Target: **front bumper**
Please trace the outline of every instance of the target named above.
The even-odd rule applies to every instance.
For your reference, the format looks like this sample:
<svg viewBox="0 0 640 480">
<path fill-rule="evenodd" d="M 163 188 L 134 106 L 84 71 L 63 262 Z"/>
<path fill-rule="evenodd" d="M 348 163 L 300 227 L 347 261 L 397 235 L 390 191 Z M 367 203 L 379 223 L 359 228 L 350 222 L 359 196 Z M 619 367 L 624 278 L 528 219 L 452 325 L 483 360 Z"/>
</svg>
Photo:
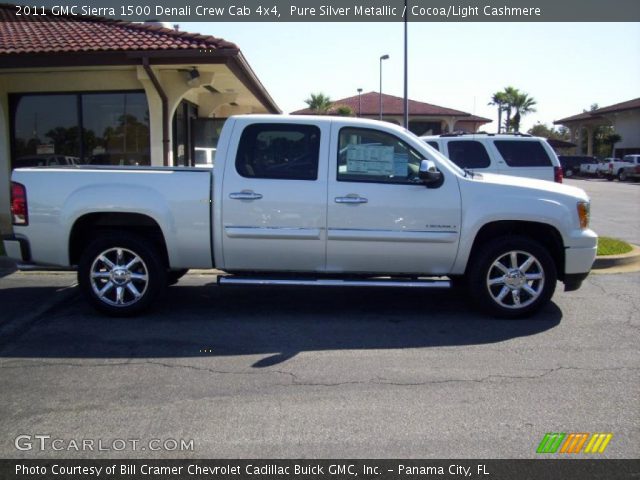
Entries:
<svg viewBox="0 0 640 480">
<path fill-rule="evenodd" d="M 565 291 L 570 291 L 577 290 L 588 275 L 592 267 L 596 257 L 597 251 L 597 234 L 589 229 L 582 231 L 578 231 L 572 239 L 572 245 L 565 248 L 565 269 L 563 281 L 565 285 Z"/>
</svg>

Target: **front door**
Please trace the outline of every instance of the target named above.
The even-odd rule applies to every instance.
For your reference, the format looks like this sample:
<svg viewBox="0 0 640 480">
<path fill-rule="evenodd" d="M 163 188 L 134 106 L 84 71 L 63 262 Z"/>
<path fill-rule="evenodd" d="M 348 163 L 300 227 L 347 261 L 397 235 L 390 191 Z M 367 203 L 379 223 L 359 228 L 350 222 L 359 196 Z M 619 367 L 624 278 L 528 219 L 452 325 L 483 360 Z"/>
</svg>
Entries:
<svg viewBox="0 0 640 480">
<path fill-rule="evenodd" d="M 224 269 L 230 270 L 317 272 L 324 270 L 326 257 L 326 193 L 327 147 L 330 130 L 329 123 L 315 124 L 274 122 L 249 124 L 232 133 L 231 145 L 239 145 L 235 152 L 230 151 L 224 173 L 222 201 Z"/>
<path fill-rule="evenodd" d="M 459 187 L 456 178 L 450 174 L 445 176 L 443 184 L 436 188 L 427 188 L 418 178 L 418 170 L 423 156 L 392 133 L 373 129 L 346 127 L 333 124 L 328 181 L 327 256 L 327 270 L 331 272 L 390 273 L 399 274 L 443 274 L 448 273 L 455 259 L 459 240 L 461 216 Z"/>
</svg>

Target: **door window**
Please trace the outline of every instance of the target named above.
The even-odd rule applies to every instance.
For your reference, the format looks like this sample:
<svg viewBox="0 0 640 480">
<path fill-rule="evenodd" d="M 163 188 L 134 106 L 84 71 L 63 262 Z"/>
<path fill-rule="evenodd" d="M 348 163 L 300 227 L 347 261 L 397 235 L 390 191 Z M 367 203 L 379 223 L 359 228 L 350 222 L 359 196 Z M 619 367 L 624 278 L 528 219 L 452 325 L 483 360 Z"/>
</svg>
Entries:
<svg viewBox="0 0 640 480">
<path fill-rule="evenodd" d="M 458 141 L 449 141 L 448 146 L 449 158 L 457 165 L 462 168 L 488 168 L 490 165 L 490 159 L 485 147 L 481 142 L 468 140 L 462 140 Z"/>
<path fill-rule="evenodd" d="M 317 180 L 320 140 L 320 132 L 319 127 L 312 125 L 278 124 L 254 124 L 246 127 L 242 133 L 236 159 L 236 169 L 241 176 L 249 178 L 300 180 Z"/>
<path fill-rule="evenodd" d="M 551 159 L 539 141 L 523 141 L 501 140 L 495 140 L 495 145 L 508 166 L 513 167 L 527 167 L 552 166 Z"/>
<path fill-rule="evenodd" d="M 370 129 L 353 128 L 349 127 L 340 130 L 339 140 L 337 181 L 359 182 L 413 184 L 420 182 L 418 175 L 420 164 L 424 157 L 395 136 L 387 133 Z"/>
</svg>

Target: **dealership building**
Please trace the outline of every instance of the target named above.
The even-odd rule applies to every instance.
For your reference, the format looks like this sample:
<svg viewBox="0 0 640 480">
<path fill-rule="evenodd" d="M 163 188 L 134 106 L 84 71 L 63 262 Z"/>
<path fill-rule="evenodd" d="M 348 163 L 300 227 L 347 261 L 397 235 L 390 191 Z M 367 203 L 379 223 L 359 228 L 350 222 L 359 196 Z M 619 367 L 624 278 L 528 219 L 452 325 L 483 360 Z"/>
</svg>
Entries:
<svg viewBox="0 0 640 480">
<path fill-rule="evenodd" d="M 16 6 L 0 5 L 0 162 L 0 230 L 5 231 L 9 225 L 9 181 L 11 169 L 22 166 L 63 164 L 187 166 L 210 163 L 222 124 L 229 115 L 252 113 L 280 113 L 279 109 L 248 63 L 237 45 L 216 37 L 182 32 L 155 24 L 138 24 L 98 17 L 47 16 L 35 22 L 16 15 Z"/>
</svg>

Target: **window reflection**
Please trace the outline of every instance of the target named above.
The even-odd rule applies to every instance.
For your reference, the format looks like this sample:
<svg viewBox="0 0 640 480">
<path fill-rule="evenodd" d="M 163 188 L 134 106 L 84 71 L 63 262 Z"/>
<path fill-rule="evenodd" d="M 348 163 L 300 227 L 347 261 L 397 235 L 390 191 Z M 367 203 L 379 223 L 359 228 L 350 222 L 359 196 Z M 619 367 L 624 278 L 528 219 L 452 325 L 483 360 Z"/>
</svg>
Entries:
<svg viewBox="0 0 640 480">
<path fill-rule="evenodd" d="M 141 92 L 121 92 L 116 93 L 58 94 L 24 94 L 12 96 L 12 142 L 13 148 L 12 167 L 91 164 L 96 165 L 150 165 L 149 113 L 145 94 Z"/>
</svg>

